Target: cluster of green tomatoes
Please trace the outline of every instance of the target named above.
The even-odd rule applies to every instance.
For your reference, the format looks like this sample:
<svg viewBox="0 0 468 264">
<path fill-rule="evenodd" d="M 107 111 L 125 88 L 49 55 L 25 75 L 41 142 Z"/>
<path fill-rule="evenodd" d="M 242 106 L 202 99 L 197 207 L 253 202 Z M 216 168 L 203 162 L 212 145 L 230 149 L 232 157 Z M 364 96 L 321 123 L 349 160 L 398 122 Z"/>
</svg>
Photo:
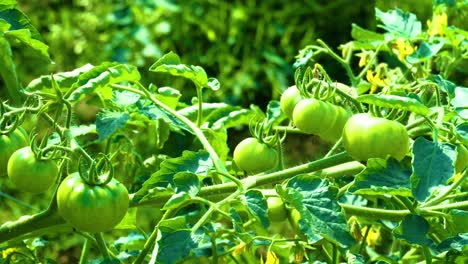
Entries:
<svg viewBox="0 0 468 264">
<path fill-rule="evenodd" d="M 96 233 L 110 230 L 122 220 L 127 211 L 129 203 L 129 195 L 125 186 L 113 178 L 102 184 L 102 181 L 93 183 L 81 176 L 79 172 L 73 172 L 58 185 L 56 199 L 58 212 L 64 219 L 76 229 L 80 231 Z M 10 129 L 0 136 L 0 175 L 7 174 L 18 190 L 35 194 L 47 192 L 52 186 L 56 186 L 60 173 L 60 169 L 58 165 L 56 155 L 46 155 L 29 141 L 29 137 L 26 131 L 20 127 Z"/>
</svg>

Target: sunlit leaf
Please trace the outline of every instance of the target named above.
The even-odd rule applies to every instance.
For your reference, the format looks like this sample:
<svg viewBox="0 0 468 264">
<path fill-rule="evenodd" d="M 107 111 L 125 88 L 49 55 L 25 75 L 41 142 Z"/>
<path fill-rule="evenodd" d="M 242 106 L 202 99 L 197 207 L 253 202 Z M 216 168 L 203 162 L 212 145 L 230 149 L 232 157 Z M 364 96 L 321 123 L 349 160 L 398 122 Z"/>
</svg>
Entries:
<svg viewBox="0 0 468 264">
<path fill-rule="evenodd" d="M 410 111 L 422 115 L 426 115 L 430 113 L 430 109 L 424 105 L 424 104 L 413 98 L 395 95 L 381 94 L 365 94 L 357 97 L 357 100 L 362 103 L 372 104 L 378 106 L 390 108 L 395 108 Z"/>
<path fill-rule="evenodd" d="M 250 190 L 246 192 L 245 197 L 245 202 L 250 212 L 255 218 L 259 219 L 263 227 L 267 227 L 271 224 L 270 223 L 267 212 L 267 204 L 265 199 L 261 192 L 257 190 Z"/>
<path fill-rule="evenodd" d="M 421 32 L 421 28 L 422 26 L 420 21 L 418 21 L 416 15 L 411 13 L 407 13 L 399 9 L 395 9 L 383 12 L 376 7 L 376 18 L 381 21 L 384 25 L 377 25 L 380 27 L 391 33 L 395 34 L 398 37 L 404 37 L 409 39 L 413 39 L 417 37 Z"/>
</svg>

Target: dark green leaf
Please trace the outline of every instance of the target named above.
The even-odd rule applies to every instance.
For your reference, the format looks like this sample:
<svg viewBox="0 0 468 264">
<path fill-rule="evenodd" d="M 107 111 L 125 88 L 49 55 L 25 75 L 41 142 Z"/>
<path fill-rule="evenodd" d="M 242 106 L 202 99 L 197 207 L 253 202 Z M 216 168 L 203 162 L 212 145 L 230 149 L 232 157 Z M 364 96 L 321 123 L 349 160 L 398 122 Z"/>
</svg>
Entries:
<svg viewBox="0 0 468 264">
<path fill-rule="evenodd" d="M 309 176 L 296 176 L 289 181 L 286 188 L 284 188 L 278 185 L 276 189 L 277 193 L 299 211 L 301 217 L 299 221 L 299 225 L 302 232 L 307 236 L 309 243 L 314 243 L 320 240 L 324 237 L 334 242 L 342 247 L 348 247 L 354 244 L 354 240 L 349 233 L 346 220 L 343 214 L 336 198 L 338 190 L 334 187 L 330 186 L 328 182 L 319 178 L 313 178 Z"/>
<path fill-rule="evenodd" d="M 410 214 L 405 217 L 398 227 L 394 231 L 395 236 L 398 238 L 403 239 L 407 241 L 412 244 L 425 245 L 432 245 L 433 243 L 427 236 L 429 229 L 429 223 L 422 217 L 418 215 Z"/>
<path fill-rule="evenodd" d="M 136 67 L 131 65 L 122 64 L 105 62 L 105 63 L 95 67 L 84 73 L 80 75 L 77 81 L 72 85 L 71 90 L 74 91 L 70 94 L 68 99 L 72 102 L 75 102 L 79 100 L 100 88 L 103 88 L 111 84 L 117 83 L 125 81 L 136 81 L 140 80 L 140 75 Z"/>
<path fill-rule="evenodd" d="M 103 140 L 113 134 L 117 129 L 125 126 L 126 122 L 130 119 L 130 115 L 125 112 L 118 112 L 102 111 L 97 114 L 96 119 L 96 129 L 99 136 L 99 140 Z"/>
<path fill-rule="evenodd" d="M 165 187 L 169 184 L 175 187 L 174 178 L 177 173 L 186 172 L 190 172 L 200 176 L 206 176 L 213 167 L 212 161 L 208 153 L 204 151 L 198 152 L 184 151 L 182 157 L 168 159 L 162 162 L 158 171 L 152 174 L 150 178 L 143 184 L 142 188 L 135 193 L 133 200 L 135 202 L 153 197 L 157 187 Z"/>
<path fill-rule="evenodd" d="M 132 232 L 125 236 L 119 237 L 118 239 L 114 241 L 113 245 L 120 251 L 129 250 L 140 250 L 143 245 L 144 247 L 145 238 L 144 236 L 138 233 Z"/>
<path fill-rule="evenodd" d="M 157 243 L 159 248 L 158 253 L 157 259 L 158 263 L 166 264 L 170 264 L 177 263 L 181 260 L 188 256 L 192 250 L 198 247 L 199 237 L 193 235 L 190 230 L 178 230 L 173 232 L 167 233 L 162 233 L 162 237 Z"/>
<path fill-rule="evenodd" d="M 455 92 L 456 84 L 450 81 L 445 79 L 442 75 L 432 75 L 432 78 L 435 83 L 441 88 L 441 90 L 447 93 L 452 100 L 455 96 Z"/>
<path fill-rule="evenodd" d="M 255 218 L 259 219 L 263 227 L 267 228 L 270 224 L 270 223 L 267 212 L 267 204 L 265 198 L 261 192 L 257 190 L 250 190 L 246 192 L 245 197 L 245 202 L 250 212 Z"/>
<path fill-rule="evenodd" d="M 457 108 L 456 109 L 456 110 L 461 117 L 465 119 L 468 119 L 468 109 L 465 108 L 468 106 L 468 88 L 464 87 L 457 86 L 454 90 L 454 97 L 450 102 L 450 104 Z"/>
<path fill-rule="evenodd" d="M 14 30 L 5 32 L 4 35 L 10 42 L 10 43 L 16 41 L 24 45 L 29 49 L 35 51 L 38 57 L 42 58 L 50 62 L 50 56 L 48 50 L 49 47 L 46 44 L 39 40 L 33 38 L 29 29 L 17 29 L 19 30 Z"/>
<path fill-rule="evenodd" d="M 226 130 L 224 129 L 217 130 L 209 129 L 202 129 L 203 132 L 205 136 L 210 144 L 214 149 L 221 161 L 226 161 L 228 157 L 229 151 L 229 147 L 227 143 L 228 135 Z M 199 149 L 203 149 L 203 147 L 200 143 Z M 198 139 L 196 143 L 199 143 Z"/>
<path fill-rule="evenodd" d="M 26 29 L 30 31 L 32 38 L 37 40 L 42 41 L 42 38 L 40 34 L 37 30 L 32 24 L 30 19 L 22 12 L 16 8 L 12 9 L 0 10 L 0 19 L 2 19 L 8 22 L 11 26 L 8 30 L 13 30 Z"/>
<path fill-rule="evenodd" d="M 143 114 L 149 118 L 154 120 L 158 120 L 162 119 L 169 125 L 172 130 L 179 132 L 182 130 L 190 133 L 194 133 L 187 125 L 178 119 L 178 118 L 167 111 L 165 109 L 153 104 L 144 104 L 139 100 L 136 105 L 139 113 Z"/>
<path fill-rule="evenodd" d="M 454 210 L 450 210 L 449 214 L 451 218 L 452 221 L 448 221 L 447 225 L 451 227 L 454 233 L 462 233 L 467 231 L 467 228 L 466 223 L 468 223 L 468 211 L 463 210 L 453 209 Z"/>
<path fill-rule="evenodd" d="M 277 125 L 283 121 L 286 117 L 285 116 L 282 112 L 280 106 L 280 102 L 276 100 L 271 100 L 268 105 L 267 108 L 266 114 L 267 124 L 270 126 Z"/>
<path fill-rule="evenodd" d="M 443 42 L 437 43 L 432 43 L 422 42 L 414 53 L 406 57 L 407 61 L 411 63 L 412 64 L 416 64 L 427 60 L 436 55 L 443 46 L 444 44 Z"/>
<path fill-rule="evenodd" d="M 453 161 L 456 156 L 456 152 L 454 146 L 447 144 L 438 144 L 419 136 L 415 141 L 413 145 L 413 173 L 411 176 L 411 185 L 413 194 L 416 199 L 421 202 L 424 202 L 428 196 L 432 193 L 433 188 L 443 185 L 453 176 L 454 170 Z"/>
<path fill-rule="evenodd" d="M 200 190 L 201 186 L 199 179 L 196 174 L 195 174 L 191 172 L 180 172 L 174 175 L 174 184 L 176 192 L 185 192 L 191 196 L 192 197 L 196 196 Z"/>
<path fill-rule="evenodd" d="M 468 145 L 468 122 L 466 122 L 461 124 L 456 127 L 457 136 L 460 141 L 464 143 L 462 144 Z"/>
<path fill-rule="evenodd" d="M 457 235 L 457 236 L 446 239 L 440 243 L 437 247 L 437 249 L 441 252 L 443 252 L 451 250 L 455 250 L 459 252 L 464 252 L 467 250 L 468 244 L 468 233 L 461 233 Z"/>
<path fill-rule="evenodd" d="M 426 115 L 430 113 L 430 109 L 423 104 L 417 100 L 413 98 L 401 96 L 384 94 L 380 95 L 376 94 L 365 94 L 357 97 L 357 100 L 362 103 L 372 104 L 378 106 L 390 108 L 395 108 L 413 112 L 422 115 Z"/>
<path fill-rule="evenodd" d="M 15 102 L 20 102 L 20 97 L 19 90 L 20 88 L 17 76 L 16 69 L 12 56 L 12 51 L 9 42 L 2 36 L 0 36 L 0 76 L 6 88 L 8 96 L 11 99 Z"/>
<path fill-rule="evenodd" d="M 394 9 L 387 12 L 383 12 L 376 7 L 376 18 L 381 21 L 382 21 L 383 25 L 377 25 L 380 27 L 391 33 L 395 34 L 397 38 L 402 37 L 409 39 L 413 39 L 417 37 L 421 32 L 421 23 L 414 14 L 410 13 L 406 13 L 399 9 Z"/>
<path fill-rule="evenodd" d="M 355 194 L 362 195 L 391 195 L 412 196 L 411 190 L 410 179 L 412 172 L 411 168 L 407 167 L 393 159 L 386 161 L 382 159 L 369 159 L 367 163 L 367 168 L 355 177 L 354 184 L 350 187 L 349 191 Z"/>
</svg>

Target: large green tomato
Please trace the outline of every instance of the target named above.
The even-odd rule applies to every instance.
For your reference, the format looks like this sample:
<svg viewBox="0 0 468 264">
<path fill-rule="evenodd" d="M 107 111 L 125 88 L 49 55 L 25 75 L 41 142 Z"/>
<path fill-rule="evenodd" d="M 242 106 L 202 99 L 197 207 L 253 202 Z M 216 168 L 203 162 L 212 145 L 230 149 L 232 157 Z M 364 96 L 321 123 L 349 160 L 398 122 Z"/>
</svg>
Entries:
<svg viewBox="0 0 468 264">
<path fill-rule="evenodd" d="M 0 175 L 7 175 L 7 167 L 8 161 L 11 155 L 17 150 L 28 145 L 29 143 L 28 137 L 26 132 L 22 128 L 18 128 L 8 134 L 0 135 Z"/>
<path fill-rule="evenodd" d="M 291 119 L 293 118 L 293 111 L 296 105 L 301 101 L 302 97 L 300 93 L 300 92 L 295 85 L 286 89 L 282 94 L 280 100 L 280 107 L 283 112 Z"/>
<path fill-rule="evenodd" d="M 127 211 L 129 204 L 129 195 L 126 187 L 117 180 L 113 178 L 107 185 L 101 186 L 93 186 L 89 185 L 83 181 L 78 172 L 75 172 L 67 177 L 60 185 L 57 192 L 57 199 L 58 211 L 63 218 L 76 229 L 81 231 L 94 233 L 108 231 L 118 224 L 124 217 Z"/>
<path fill-rule="evenodd" d="M 405 127 L 400 123 L 382 118 L 374 117 L 368 114 L 363 113 L 352 116 L 347 122 L 343 131 L 343 143 L 344 147 L 350 156 L 356 160 L 360 161 L 364 161 L 370 158 L 381 158 L 385 159 L 388 155 L 398 160 L 403 159 L 408 152 L 410 140 Z"/>
<path fill-rule="evenodd" d="M 345 108 L 337 106 L 335 106 L 337 110 L 337 116 L 335 122 L 331 128 L 329 130 L 322 133 L 321 137 L 325 140 L 333 143 L 337 141 L 342 135 L 344 127 L 351 115 Z"/>
<path fill-rule="evenodd" d="M 278 155 L 277 150 L 264 143 L 261 143 L 257 138 L 249 137 L 240 142 L 236 147 L 233 154 L 233 159 L 237 166 L 241 169 L 250 173 L 254 173 L 254 174 L 266 171 L 274 168 L 278 163 Z"/>
<path fill-rule="evenodd" d="M 33 193 L 41 193 L 46 191 L 54 184 L 59 172 L 56 162 L 52 160 L 38 160 L 29 146 L 15 151 L 11 156 L 8 162 L 8 176 L 18 189 Z"/>
<path fill-rule="evenodd" d="M 327 131 L 331 129 L 334 124 L 337 117 L 337 113 L 338 109 L 333 105 L 329 103 L 319 100 L 312 98 L 309 98 L 301 100 L 294 109 L 293 114 L 293 120 L 298 129 L 304 132 L 309 134 L 322 135 L 322 133 Z"/>
<path fill-rule="evenodd" d="M 274 197 L 269 197 L 267 198 L 268 212 L 269 219 L 273 222 L 281 222 L 287 219 L 287 216 L 288 212 L 283 201 L 280 197 L 272 196 Z"/>
</svg>

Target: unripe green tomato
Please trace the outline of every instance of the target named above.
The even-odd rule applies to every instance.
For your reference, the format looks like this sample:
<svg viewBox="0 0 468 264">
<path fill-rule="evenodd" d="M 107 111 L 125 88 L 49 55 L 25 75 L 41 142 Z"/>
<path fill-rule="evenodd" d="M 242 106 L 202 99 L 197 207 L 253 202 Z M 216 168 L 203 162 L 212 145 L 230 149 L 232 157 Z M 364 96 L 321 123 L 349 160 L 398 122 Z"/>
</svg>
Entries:
<svg viewBox="0 0 468 264">
<path fill-rule="evenodd" d="M 29 143 L 27 134 L 22 128 L 18 128 L 8 134 L 0 135 L 0 175 L 7 175 L 7 167 L 8 161 L 11 155 L 17 150 L 28 145 Z"/>
<path fill-rule="evenodd" d="M 468 149 L 463 145 L 461 144 L 457 146 L 457 155 L 456 160 L 454 165 L 455 167 L 455 171 L 456 173 L 461 172 L 468 166 Z"/>
<path fill-rule="evenodd" d="M 321 137 L 326 141 L 332 142 L 333 143 L 337 141 L 342 135 L 344 127 L 351 115 L 352 114 L 345 109 L 345 108 L 337 106 L 335 106 L 337 110 L 337 116 L 335 122 L 331 128 L 331 129 L 322 133 Z"/>
<path fill-rule="evenodd" d="M 385 119 L 385 118 L 374 117 L 369 114 L 363 113 L 352 116 L 347 122 L 343 131 L 343 144 L 345 149 L 352 158 L 359 161 L 364 161 L 370 158 L 381 158 L 385 159 L 388 155 L 398 160 L 402 160 L 408 152 L 410 142 L 408 134 L 405 127 L 401 124 L 395 121 Z"/>
<path fill-rule="evenodd" d="M 57 192 L 57 201 L 58 211 L 63 218 L 76 229 L 81 231 L 95 233 L 109 231 L 123 219 L 127 211 L 129 204 L 129 195 L 126 187 L 117 180 L 113 178 L 107 185 L 101 186 L 92 186 L 83 181 L 78 172 L 75 172 L 67 177 L 60 185 Z"/>
<path fill-rule="evenodd" d="M 295 231 L 300 231 L 300 228 L 299 221 L 301 218 L 300 212 L 297 209 L 293 208 L 293 209 L 289 211 L 289 220 Z"/>
<path fill-rule="evenodd" d="M 267 198 L 268 212 L 269 219 L 273 222 L 281 222 L 287 219 L 287 210 L 283 201 L 280 197 L 273 196 Z"/>
<path fill-rule="evenodd" d="M 286 89 L 282 94 L 280 100 L 280 107 L 281 109 L 285 114 L 288 118 L 292 119 L 293 117 L 293 111 L 296 105 L 301 101 L 302 97 L 300 93 L 300 92 L 295 85 Z"/>
<path fill-rule="evenodd" d="M 55 161 L 51 160 L 38 160 L 30 147 L 28 146 L 15 151 L 11 156 L 8 162 L 8 167 L 7 169 L 9 178 L 15 185 L 20 190 L 33 193 L 42 193 L 48 190 L 53 184 L 57 178 L 59 171 L 58 167 Z"/>
<path fill-rule="evenodd" d="M 338 115 L 338 108 L 333 105 L 333 104 L 312 98 L 309 98 L 301 100 L 294 109 L 293 114 L 293 120 L 297 128 L 305 133 L 318 135 L 321 136 L 325 132 L 332 128 Z"/>
<path fill-rule="evenodd" d="M 266 171 L 274 168 L 278 163 L 278 154 L 275 148 L 271 147 L 255 138 L 249 137 L 240 142 L 236 147 L 233 154 L 233 159 L 236 164 L 240 169 L 254 174 Z"/>
</svg>

